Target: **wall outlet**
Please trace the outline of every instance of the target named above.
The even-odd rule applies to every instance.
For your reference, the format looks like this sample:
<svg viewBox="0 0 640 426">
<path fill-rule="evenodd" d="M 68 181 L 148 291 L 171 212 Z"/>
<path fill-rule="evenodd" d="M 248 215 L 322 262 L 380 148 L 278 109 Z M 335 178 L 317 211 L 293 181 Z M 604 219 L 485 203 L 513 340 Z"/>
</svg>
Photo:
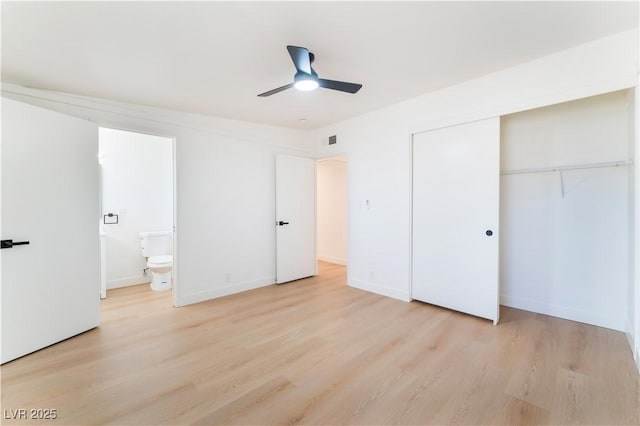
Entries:
<svg viewBox="0 0 640 426">
<path fill-rule="evenodd" d="M 231 275 L 230 273 L 226 273 L 225 276 L 226 283 L 230 283 L 231 281 Z"/>
</svg>

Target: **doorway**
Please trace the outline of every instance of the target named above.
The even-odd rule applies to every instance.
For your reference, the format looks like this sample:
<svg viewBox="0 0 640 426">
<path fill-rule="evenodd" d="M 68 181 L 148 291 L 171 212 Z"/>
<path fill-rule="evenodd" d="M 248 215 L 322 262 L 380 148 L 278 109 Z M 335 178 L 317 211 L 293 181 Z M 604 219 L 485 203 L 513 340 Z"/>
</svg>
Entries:
<svg viewBox="0 0 640 426">
<path fill-rule="evenodd" d="M 346 154 L 334 156 L 317 160 L 316 172 L 317 176 L 317 255 L 318 261 L 342 265 L 348 265 L 348 199 L 347 158 Z"/>
<path fill-rule="evenodd" d="M 500 187 L 501 257 L 500 264 L 501 300 L 503 305 L 622 331 L 628 330 L 633 321 L 633 265 L 631 261 L 634 206 L 633 144 L 632 95 L 629 91 L 618 91 L 506 115 L 501 118 L 501 182 Z"/>
<path fill-rule="evenodd" d="M 160 268 L 155 264 L 148 264 L 148 256 L 143 255 L 141 248 L 142 236 L 152 235 L 154 246 L 165 246 L 152 256 L 172 256 L 163 258 L 163 265 L 167 266 L 173 276 L 174 236 L 175 187 L 174 182 L 174 138 L 101 127 L 99 131 L 100 199 L 101 216 L 100 225 L 102 275 L 101 298 L 107 297 L 107 290 L 138 285 L 149 285 L 158 273 L 166 273 L 167 267 Z M 163 289 L 172 289 L 176 285 L 169 280 Z M 164 240 L 162 244 L 156 242 Z"/>
</svg>

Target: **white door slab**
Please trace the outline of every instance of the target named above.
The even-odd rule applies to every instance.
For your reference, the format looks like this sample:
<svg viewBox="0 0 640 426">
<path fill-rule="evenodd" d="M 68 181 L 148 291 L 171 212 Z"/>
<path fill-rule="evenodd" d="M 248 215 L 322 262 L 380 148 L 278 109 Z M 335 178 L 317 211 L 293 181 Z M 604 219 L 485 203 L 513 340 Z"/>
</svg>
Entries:
<svg viewBox="0 0 640 426">
<path fill-rule="evenodd" d="M 315 219 L 316 211 L 315 203 L 316 199 L 316 180 L 315 161 L 307 158 L 285 155 L 276 155 L 276 242 L 277 246 L 276 255 L 276 283 L 283 283 L 317 274 L 316 247 L 316 223 Z"/>
<path fill-rule="evenodd" d="M 22 245 L 0 250 L 2 287 L 1 298 L 2 339 L 1 358 L 2 363 L 9 361 L 98 326 L 100 322 L 100 272 L 98 168 L 98 126 L 94 123 L 2 97 L 1 194 L 1 235 L 3 240 L 29 241 L 29 245 Z"/>
<path fill-rule="evenodd" d="M 499 317 L 499 237 L 498 233 L 499 217 L 499 163 L 500 129 L 499 117 L 420 133 L 413 136 L 413 203 L 412 298 L 496 321 Z"/>
</svg>

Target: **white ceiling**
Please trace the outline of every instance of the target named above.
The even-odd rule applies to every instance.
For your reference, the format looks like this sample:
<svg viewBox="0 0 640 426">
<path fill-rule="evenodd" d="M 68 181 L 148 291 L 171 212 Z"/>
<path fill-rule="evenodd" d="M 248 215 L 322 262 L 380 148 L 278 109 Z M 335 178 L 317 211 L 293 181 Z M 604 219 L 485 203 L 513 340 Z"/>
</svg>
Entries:
<svg viewBox="0 0 640 426">
<path fill-rule="evenodd" d="M 2 2 L 2 81 L 13 83 L 146 105 L 309 130 L 592 40 L 638 26 L 638 2 L 489 2 L 305 2 L 301 3 L 139 2 Z M 314 67 L 321 77 L 364 84 L 356 96 L 326 89 L 303 93 L 293 89 L 263 99 L 255 95 L 293 81 L 294 69 L 285 47 L 289 44 L 307 47 L 316 55 Z"/>
</svg>

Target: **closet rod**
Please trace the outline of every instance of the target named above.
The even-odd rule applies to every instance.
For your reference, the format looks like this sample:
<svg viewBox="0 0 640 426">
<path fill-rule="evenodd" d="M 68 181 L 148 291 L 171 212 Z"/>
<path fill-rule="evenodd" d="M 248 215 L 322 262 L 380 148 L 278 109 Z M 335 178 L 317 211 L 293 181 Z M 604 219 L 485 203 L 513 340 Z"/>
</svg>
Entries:
<svg viewBox="0 0 640 426">
<path fill-rule="evenodd" d="M 630 160 L 625 160 L 623 161 L 618 161 L 598 163 L 580 164 L 576 165 L 564 166 L 559 166 L 543 168 L 538 168 L 514 170 L 508 170 L 499 172 L 502 175 L 520 174 L 533 173 L 538 173 L 553 172 L 573 170 L 584 169 L 600 168 L 611 167 L 617 167 L 626 166 L 634 163 Z"/>
</svg>

